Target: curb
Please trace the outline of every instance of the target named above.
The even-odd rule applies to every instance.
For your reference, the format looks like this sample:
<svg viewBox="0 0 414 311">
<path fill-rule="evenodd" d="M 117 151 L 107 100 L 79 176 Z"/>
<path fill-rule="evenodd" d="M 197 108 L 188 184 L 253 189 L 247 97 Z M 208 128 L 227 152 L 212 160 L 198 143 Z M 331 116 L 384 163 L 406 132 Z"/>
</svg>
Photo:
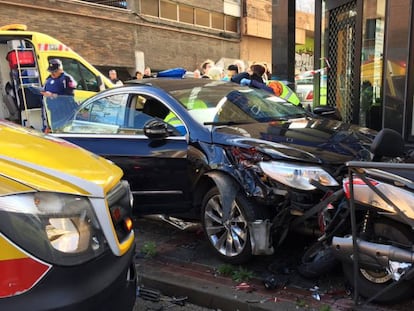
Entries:
<svg viewBox="0 0 414 311">
<path fill-rule="evenodd" d="M 142 285 L 147 287 L 159 289 L 164 295 L 175 297 L 184 296 L 188 297 L 188 301 L 194 304 L 208 308 L 217 309 L 224 311 L 231 311 L 235 310 L 244 311 L 287 310 L 297 310 L 296 305 L 289 302 L 279 302 L 277 308 L 273 303 L 265 302 L 266 297 L 258 295 L 254 293 L 250 293 L 229 289 L 229 287 L 205 281 L 202 282 L 186 275 L 185 278 L 181 275 L 172 273 L 167 274 L 160 271 L 147 268 L 145 272 L 139 272 L 139 279 Z"/>
<path fill-rule="evenodd" d="M 189 302 L 203 307 L 225 311 L 260 311 L 275 310 L 296 311 L 302 309 L 297 300 L 302 296 L 302 293 L 289 297 L 279 291 L 271 293 L 264 293 L 259 290 L 249 291 L 237 290 L 231 280 L 221 277 L 214 277 L 208 272 L 202 272 L 187 268 L 179 265 L 157 261 L 153 259 L 149 263 L 146 259 L 142 262 L 138 259 L 136 262 L 136 268 L 138 275 L 138 282 L 141 286 L 158 290 L 164 295 L 172 297 L 188 297 Z M 317 310 L 322 306 L 318 301 L 313 307 L 306 300 L 307 304 L 302 307 L 308 311 L 311 306 Z M 254 282 L 248 282 L 254 287 Z"/>
</svg>

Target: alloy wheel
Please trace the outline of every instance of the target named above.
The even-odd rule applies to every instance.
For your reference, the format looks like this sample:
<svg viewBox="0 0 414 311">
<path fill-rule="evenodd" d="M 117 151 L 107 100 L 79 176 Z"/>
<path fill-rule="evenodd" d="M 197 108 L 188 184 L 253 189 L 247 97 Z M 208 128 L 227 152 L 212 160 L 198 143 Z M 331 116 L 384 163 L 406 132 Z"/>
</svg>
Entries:
<svg viewBox="0 0 414 311">
<path fill-rule="evenodd" d="M 248 241 L 248 228 L 247 221 L 240 208 L 234 200 L 232 204 L 230 215 L 228 220 L 224 220 L 223 209 L 219 195 L 213 195 L 205 206 L 204 221 L 206 233 L 211 243 L 218 252 L 224 256 L 229 257 L 233 257 L 242 253 Z"/>
</svg>

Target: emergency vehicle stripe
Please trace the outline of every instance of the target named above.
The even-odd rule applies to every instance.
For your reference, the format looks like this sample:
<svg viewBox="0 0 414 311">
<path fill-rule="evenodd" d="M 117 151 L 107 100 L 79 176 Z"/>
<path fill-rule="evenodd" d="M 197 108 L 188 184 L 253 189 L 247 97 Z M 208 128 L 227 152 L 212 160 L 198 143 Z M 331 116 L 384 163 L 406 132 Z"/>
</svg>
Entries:
<svg viewBox="0 0 414 311">
<path fill-rule="evenodd" d="M 21 294 L 30 289 L 46 274 L 50 267 L 30 258 L 23 258 L 21 259 L 16 259 L 0 261 L 0 298 Z"/>
<path fill-rule="evenodd" d="M 39 43 L 38 46 L 38 50 L 41 51 L 47 51 L 47 49 L 46 44 Z"/>
<path fill-rule="evenodd" d="M 28 256 L 22 252 L 17 248 L 15 247 L 2 237 L 0 235 L 0 261 L 12 259 L 26 258 Z"/>
<path fill-rule="evenodd" d="M 39 43 L 38 46 L 38 50 L 41 51 L 68 51 L 70 50 L 66 45 L 62 44 L 53 44 L 43 43 Z"/>
<path fill-rule="evenodd" d="M 15 245 L 0 233 L 0 298 L 16 295 L 24 292 L 35 286 L 51 268 L 51 264 L 44 263 L 32 257 Z"/>
</svg>

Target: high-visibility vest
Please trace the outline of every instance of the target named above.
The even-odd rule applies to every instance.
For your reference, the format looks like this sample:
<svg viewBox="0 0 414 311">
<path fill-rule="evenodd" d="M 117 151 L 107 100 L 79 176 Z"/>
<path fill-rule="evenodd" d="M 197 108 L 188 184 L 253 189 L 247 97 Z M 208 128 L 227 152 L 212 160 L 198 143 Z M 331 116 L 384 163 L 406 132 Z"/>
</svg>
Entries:
<svg viewBox="0 0 414 311">
<path fill-rule="evenodd" d="M 180 99 L 181 102 L 186 106 L 187 110 L 200 109 L 202 109 L 207 108 L 207 104 L 202 100 L 195 98 L 187 98 L 185 99 Z"/>
<path fill-rule="evenodd" d="M 165 122 L 175 127 L 181 135 L 185 135 L 187 132 L 185 127 L 181 120 L 171 111 L 169 113 L 164 119 Z"/>
<path fill-rule="evenodd" d="M 325 86 L 321 86 L 320 89 L 320 98 L 319 105 L 327 105 L 327 87 Z"/>
<path fill-rule="evenodd" d="M 168 115 L 164 118 L 164 121 L 170 124 L 175 126 L 176 125 L 181 125 L 182 123 L 180 119 L 172 112 L 170 111 Z"/>
<path fill-rule="evenodd" d="M 270 80 L 267 85 L 273 89 L 275 94 L 276 95 L 295 105 L 299 105 L 300 104 L 300 100 L 294 91 L 287 86 L 287 85 L 280 81 L 274 80 Z"/>
</svg>

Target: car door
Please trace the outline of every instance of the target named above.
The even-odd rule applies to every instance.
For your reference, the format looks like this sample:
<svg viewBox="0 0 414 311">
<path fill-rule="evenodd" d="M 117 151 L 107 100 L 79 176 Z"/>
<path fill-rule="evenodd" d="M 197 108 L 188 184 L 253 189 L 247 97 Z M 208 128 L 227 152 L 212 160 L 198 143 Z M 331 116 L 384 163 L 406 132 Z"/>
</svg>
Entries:
<svg viewBox="0 0 414 311">
<path fill-rule="evenodd" d="M 106 96 L 98 96 L 82 105 L 75 115 L 70 125 L 65 128 L 65 133 L 60 133 L 56 135 L 112 161 L 123 169 L 126 178 L 129 182 L 135 198 L 134 203 L 135 211 L 142 214 L 182 212 L 189 209 L 191 201 L 187 157 L 187 150 L 188 146 L 186 136 L 171 128 L 169 136 L 162 139 L 149 139 L 144 133 L 144 127 L 147 122 L 156 119 L 162 122 L 162 116 L 170 113 L 170 109 L 166 106 L 161 97 L 157 98 L 149 94 L 133 93 L 124 93 L 120 92 L 111 92 Z M 162 115 L 159 110 L 163 110 Z"/>
</svg>

